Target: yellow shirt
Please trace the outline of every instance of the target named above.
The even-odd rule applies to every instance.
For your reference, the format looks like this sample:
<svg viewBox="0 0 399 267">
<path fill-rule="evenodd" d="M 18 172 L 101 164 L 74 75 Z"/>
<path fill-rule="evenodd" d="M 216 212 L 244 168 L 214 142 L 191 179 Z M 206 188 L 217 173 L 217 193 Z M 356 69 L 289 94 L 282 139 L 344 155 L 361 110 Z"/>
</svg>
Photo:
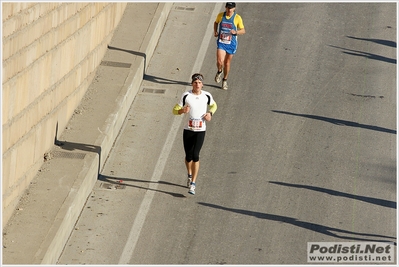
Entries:
<svg viewBox="0 0 399 267">
<path fill-rule="evenodd" d="M 236 14 L 235 18 L 234 19 L 234 24 L 237 28 L 238 29 L 243 29 L 244 27 L 243 21 L 240 15 Z M 222 18 L 224 14 L 224 12 L 220 12 L 222 13 L 219 13 L 217 17 L 215 22 L 219 24 L 222 20 Z M 231 19 L 229 18 L 231 17 L 226 15 L 226 18 L 229 19 Z"/>
</svg>

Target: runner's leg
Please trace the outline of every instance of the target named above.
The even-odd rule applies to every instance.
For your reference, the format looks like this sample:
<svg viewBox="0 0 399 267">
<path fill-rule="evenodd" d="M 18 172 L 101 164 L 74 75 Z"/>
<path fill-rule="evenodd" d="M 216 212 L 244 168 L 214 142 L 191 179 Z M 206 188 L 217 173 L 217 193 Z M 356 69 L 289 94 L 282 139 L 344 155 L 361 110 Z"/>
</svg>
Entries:
<svg viewBox="0 0 399 267">
<path fill-rule="evenodd" d="M 199 165 L 199 157 L 200 151 L 203 145 L 205 137 L 205 132 L 197 132 L 196 134 L 196 138 L 194 148 L 193 159 L 193 163 L 191 164 L 192 176 L 192 182 L 195 183 L 198 175 L 200 163 Z"/>
<path fill-rule="evenodd" d="M 200 167 L 199 161 L 195 162 L 192 161 L 190 165 L 191 166 L 192 178 L 192 182 L 195 183 L 196 183 L 196 180 L 198 175 L 199 169 L 199 165 Z"/>
<path fill-rule="evenodd" d="M 187 171 L 188 176 L 189 175 L 192 175 L 192 165 L 193 161 L 188 162 L 185 158 L 185 163 Z"/>
<path fill-rule="evenodd" d="M 226 54 L 224 58 L 224 80 L 227 80 L 230 70 L 230 67 L 233 56 L 233 54 Z"/>
<path fill-rule="evenodd" d="M 193 138 L 193 134 L 191 131 L 185 130 L 183 132 L 183 143 L 185 154 L 185 164 L 187 169 L 187 173 L 188 175 L 192 175 L 192 163 L 194 148 L 194 143 L 195 139 Z"/>
<path fill-rule="evenodd" d="M 225 62 L 226 51 L 225 51 L 222 49 L 217 49 L 217 68 L 218 72 L 223 70 L 224 60 Z"/>
</svg>

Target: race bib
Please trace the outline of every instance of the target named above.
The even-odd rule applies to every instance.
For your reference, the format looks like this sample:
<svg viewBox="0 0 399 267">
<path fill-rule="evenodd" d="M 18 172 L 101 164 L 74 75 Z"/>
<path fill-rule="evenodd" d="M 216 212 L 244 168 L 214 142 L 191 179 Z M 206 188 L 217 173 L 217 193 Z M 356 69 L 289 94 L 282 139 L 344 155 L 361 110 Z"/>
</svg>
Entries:
<svg viewBox="0 0 399 267">
<path fill-rule="evenodd" d="M 231 43 L 232 35 L 228 32 L 221 32 L 219 42 L 226 44 L 230 44 Z"/>
<path fill-rule="evenodd" d="M 198 130 L 202 129 L 203 125 L 203 120 L 201 119 L 190 119 L 188 122 L 188 127 L 194 130 Z"/>
</svg>

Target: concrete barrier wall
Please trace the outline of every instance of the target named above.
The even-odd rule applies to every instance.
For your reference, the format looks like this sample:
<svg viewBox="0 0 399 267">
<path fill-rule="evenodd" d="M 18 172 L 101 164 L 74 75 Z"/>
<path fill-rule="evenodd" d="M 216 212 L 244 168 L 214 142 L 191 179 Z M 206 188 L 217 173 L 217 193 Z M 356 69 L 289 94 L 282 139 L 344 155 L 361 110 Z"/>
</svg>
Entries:
<svg viewBox="0 0 399 267">
<path fill-rule="evenodd" d="M 2 3 L 3 35 L 2 110 L 2 151 L 3 225 L 5 225 L 14 211 L 20 198 L 25 191 L 43 163 L 45 154 L 55 142 L 56 135 L 60 135 L 82 99 L 94 76 L 96 68 L 100 63 L 106 51 L 114 30 L 118 24 L 128 3 L 108 3 L 104 2 L 90 3 L 67 3 L 63 2 L 35 3 L 31 2 L 19 3 Z"/>
</svg>

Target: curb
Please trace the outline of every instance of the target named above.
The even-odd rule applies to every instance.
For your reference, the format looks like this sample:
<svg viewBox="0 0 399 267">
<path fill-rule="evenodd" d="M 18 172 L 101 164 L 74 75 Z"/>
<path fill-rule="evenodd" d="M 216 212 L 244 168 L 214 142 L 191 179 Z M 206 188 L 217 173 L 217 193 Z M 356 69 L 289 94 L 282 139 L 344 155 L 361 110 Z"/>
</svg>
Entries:
<svg viewBox="0 0 399 267">
<path fill-rule="evenodd" d="M 105 161 L 120 130 L 123 123 L 143 80 L 144 73 L 148 65 L 147 59 L 151 58 L 156 46 L 172 6 L 173 2 L 159 3 L 159 4 L 143 41 L 142 47 L 140 49 L 140 54 L 133 63 L 122 90 L 117 99 L 117 104 L 114 113 L 110 114 L 105 122 L 106 128 L 104 132 L 100 133 L 94 144 L 95 146 L 100 148 L 97 154 L 88 154 L 84 160 L 84 165 L 70 191 L 67 198 L 60 209 L 48 234 L 35 255 L 35 260 L 34 264 L 56 264 L 87 200 L 97 180 L 99 172 Z"/>
</svg>

